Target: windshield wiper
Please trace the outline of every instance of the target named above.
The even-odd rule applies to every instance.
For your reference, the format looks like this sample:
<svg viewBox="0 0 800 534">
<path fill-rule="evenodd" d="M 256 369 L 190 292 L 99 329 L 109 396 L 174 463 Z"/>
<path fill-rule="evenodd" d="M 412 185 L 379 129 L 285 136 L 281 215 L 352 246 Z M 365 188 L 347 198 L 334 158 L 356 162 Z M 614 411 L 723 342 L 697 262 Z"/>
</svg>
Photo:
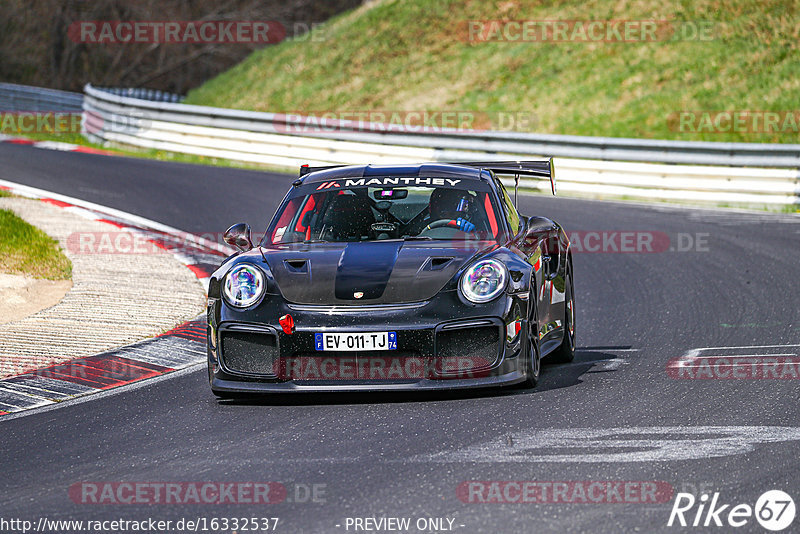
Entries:
<svg viewBox="0 0 800 534">
<path fill-rule="evenodd" d="M 435 239 L 429 236 L 408 236 L 403 238 L 404 241 L 419 240 L 435 240 Z"/>
</svg>

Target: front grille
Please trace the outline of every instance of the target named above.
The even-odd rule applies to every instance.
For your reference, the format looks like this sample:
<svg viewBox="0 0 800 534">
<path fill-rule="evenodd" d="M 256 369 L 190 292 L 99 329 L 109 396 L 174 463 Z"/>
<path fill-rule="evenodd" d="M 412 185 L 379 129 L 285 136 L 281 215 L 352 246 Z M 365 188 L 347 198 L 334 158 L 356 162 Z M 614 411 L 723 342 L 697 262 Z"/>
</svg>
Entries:
<svg viewBox="0 0 800 534">
<path fill-rule="evenodd" d="M 233 373 L 296 381 L 320 381 L 359 382 L 363 381 L 402 382 L 428 379 L 480 378 L 487 375 L 499 356 L 501 338 L 499 326 L 484 323 L 480 326 L 450 327 L 444 330 L 398 330 L 398 350 L 386 351 L 314 351 L 314 332 L 299 332 L 291 336 L 276 333 L 229 330 L 221 330 L 221 359 L 225 369 Z M 282 338 L 278 346 L 278 335 Z"/>
<path fill-rule="evenodd" d="M 277 338 L 274 334 L 232 331 L 222 331 L 222 359 L 226 368 L 232 372 L 245 374 L 268 375 L 275 375 L 275 362 L 278 357 Z"/>
<path fill-rule="evenodd" d="M 500 348 L 500 335 L 498 326 L 490 326 L 460 328 L 436 332 L 436 346 L 437 350 L 436 367 L 437 373 L 442 375 L 459 374 L 487 368 L 494 364 L 498 357 Z"/>
</svg>

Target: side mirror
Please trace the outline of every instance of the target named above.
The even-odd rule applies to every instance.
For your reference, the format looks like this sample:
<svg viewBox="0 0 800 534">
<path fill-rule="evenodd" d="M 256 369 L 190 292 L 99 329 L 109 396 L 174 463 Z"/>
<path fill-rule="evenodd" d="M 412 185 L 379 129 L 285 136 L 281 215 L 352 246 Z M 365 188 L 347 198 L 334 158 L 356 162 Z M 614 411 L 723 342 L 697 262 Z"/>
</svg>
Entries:
<svg viewBox="0 0 800 534">
<path fill-rule="evenodd" d="M 237 248 L 243 252 L 250 250 L 253 248 L 251 237 L 251 229 L 249 225 L 245 223 L 239 223 L 228 228 L 224 234 L 223 238 L 226 243 Z"/>
</svg>

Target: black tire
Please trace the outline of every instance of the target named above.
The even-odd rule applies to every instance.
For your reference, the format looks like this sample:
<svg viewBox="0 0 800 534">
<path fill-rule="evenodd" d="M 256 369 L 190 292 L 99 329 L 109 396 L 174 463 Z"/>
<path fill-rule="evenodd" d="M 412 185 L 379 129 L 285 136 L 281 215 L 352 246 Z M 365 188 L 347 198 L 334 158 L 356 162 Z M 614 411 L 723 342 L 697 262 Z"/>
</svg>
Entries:
<svg viewBox="0 0 800 534">
<path fill-rule="evenodd" d="M 553 363 L 568 363 L 574 361 L 575 351 L 575 306 L 571 266 L 569 266 L 566 275 L 565 286 L 565 307 L 564 330 L 564 337 L 562 343 L 547 359 Z"/>
<path fill-rule="evenodd" d="M 538 315 L 534 293 L 528 298 L 533 308 L 533 312 L 529 318 L 527 323 L 524 353 L 526 380 L 520 385 L 524 388 L 533 388 L 537 385 L 541 370 L 541 362 L 538 339 Z"/>
</svg>

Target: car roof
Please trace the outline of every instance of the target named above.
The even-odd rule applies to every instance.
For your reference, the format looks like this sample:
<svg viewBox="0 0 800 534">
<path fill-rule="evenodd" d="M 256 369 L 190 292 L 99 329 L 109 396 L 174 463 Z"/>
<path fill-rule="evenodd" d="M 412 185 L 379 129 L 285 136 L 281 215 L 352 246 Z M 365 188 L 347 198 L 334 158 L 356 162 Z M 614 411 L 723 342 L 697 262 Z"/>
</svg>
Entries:
<svg viewBox="0 0 800 534">
<path fill-rule="evenodd" d="M 470 179 L 483 182 L 490 175 L 477 168 L 461 165 L 438 163 L 424 163 L 422 164 L 383 165 L 357 165 L 337 167 L 311 172 L 302 178 L 303 183 L 313 183 L 348 178 L 377 177 L 389 176 L 396 177 L 434 177 L 457 176 L 463 179 Z"/>
</svg>

